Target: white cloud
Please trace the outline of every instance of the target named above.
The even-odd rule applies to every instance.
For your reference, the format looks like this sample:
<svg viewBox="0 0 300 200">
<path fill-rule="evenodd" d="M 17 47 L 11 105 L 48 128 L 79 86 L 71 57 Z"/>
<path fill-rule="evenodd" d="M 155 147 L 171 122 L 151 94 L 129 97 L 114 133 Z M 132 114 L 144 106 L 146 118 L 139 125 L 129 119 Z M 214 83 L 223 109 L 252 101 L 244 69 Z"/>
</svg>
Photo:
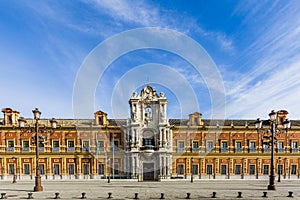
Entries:
<svg viewBox="0 0 300 200">
<path fill-rule="evenodd" d="M 242 74 L 236 79 L 230 81 L 235 87 L 231 88 L 227 88 L 228 101 L 227 114 L 230 117 L 265 117 L 271 109 L 288 109 L 293 117 L 300 116 L 298 102 L 300 102 L 300 84 L 299 79 L 300 61 L 299 57 L 300 49 L 300 36 L 299 27 L 300 23 L 299 6 L 293 5 L 297 2 L 289 2 L 281 3 L 285 5 L 268 3 L 272 10 L 267 9 L 265 13 L 257 13 L 262 11 L 257 8 L 248 15 L 244 23 L 250 23 L 250 19 L 262 20 L 262 23 L 255 23 L 256 29 L 259 33 L 251 45 L 242 53 L 243 59 L 249 61 L 243 62 L 244 67 L 250 67 L 249 73 Z M 246 5 L 242 10 L 249 10 Z M 261 9 L 266 7 L 261 5 Z"/>
</svg>

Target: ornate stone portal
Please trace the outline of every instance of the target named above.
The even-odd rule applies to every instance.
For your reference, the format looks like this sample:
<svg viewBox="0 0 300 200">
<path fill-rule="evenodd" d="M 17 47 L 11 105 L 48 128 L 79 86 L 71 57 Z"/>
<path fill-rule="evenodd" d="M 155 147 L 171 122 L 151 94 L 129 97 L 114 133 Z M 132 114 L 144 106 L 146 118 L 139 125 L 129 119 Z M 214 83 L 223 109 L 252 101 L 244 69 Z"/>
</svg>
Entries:
<svg viewBox="0 0 300 200">
<path fill-rule="evenodd" d="M 127 173 L 127 177 L 137 179 L 140 181 L 157 181 L 161 179 L 170 178 L 172 170 L 172 131 L 166 118 L 166 113 L 168 101 L 163 93 L 157 94 L 155 88 L 153 88 L 148 84 L 141 92 L 139 96 L 135 91 L 129 101 L 130 107 L 131 118 L 128 120 L 124 135 L 125 139 L 125 172 Z"/>
</svg>

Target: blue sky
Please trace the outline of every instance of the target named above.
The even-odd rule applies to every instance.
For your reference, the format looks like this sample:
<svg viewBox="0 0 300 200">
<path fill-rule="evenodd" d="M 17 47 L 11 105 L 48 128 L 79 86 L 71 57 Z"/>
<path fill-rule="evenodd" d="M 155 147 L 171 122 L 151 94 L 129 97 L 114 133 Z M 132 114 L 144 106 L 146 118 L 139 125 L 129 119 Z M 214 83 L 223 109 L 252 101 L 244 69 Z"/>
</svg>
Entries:
<svg viewBox="0 0 300 200">
<path fill-rule="evenodd" d="M 9 107 L 20 111 L 22 116 L 31 117 L 31 110 L 38 106 L 44 117 L 73 118 L 73 90 L 79 70 L 91 51 L 107 39 L 128 30 L 147 27 L 167 28 L 185 34 L 200 44 L 214 62 L 223 81 L 226 104 L 226 118 L 256 119 L 257 117 L 266 118 L 271 110 L 285 109 L 289 111 L 289 118 L 300 119 L 300 72 L 300 1 L 255 1 L 218 0 L 210 1 L 200 1 L 196 0 L 132 1 L 99 0 L 79 1 L 67 0 L 37 1 L 33 0 L 21 1 L 12 0 L 8 1 L 2 0 L 0 4 L 0 73 L 1 93 L 0 104 L 2 108 Z M 145 49 L 131 52 L 121 56 L 110 65 L 99 80 L 95 94 L 95 111 L 100 109 L 108 113 L 109 118 L 128 118 L 128 94 L 120 94 L 116 88 L 124 86 L 119 84 L 121 79 L 143 64 L 156 63 L 169 67 L 186 80 L 197 98 L 197 106 L 191 104 L 186 112 L 182 112 L 180 98 L 191 98 L 192 94 L 177 92 L 175 83 L 182 79 L 169 80 L 170 85 L 164 85 L 156 79 L 164 80 L 167 76 L 158 67 L 156 75 L 142 70 L 138 73 L 145 79 L 144 84 L 151 83 L 157 90 L 165 92 L 169 100 L 168 118 L 187 118 L 189 112 L 198 111 L 202 113 L 204 118 L 211 118 L 211 94 L 204 77 L 196 71 L 190 63 L 173 53 L 157 49 Z M 139 91 L 143 85 L 135 85 L 132 77 L 132 87 Z M 116 93 L 118 99 L 123 101 L 123 104 L 112 100 Z"/>
</svg>

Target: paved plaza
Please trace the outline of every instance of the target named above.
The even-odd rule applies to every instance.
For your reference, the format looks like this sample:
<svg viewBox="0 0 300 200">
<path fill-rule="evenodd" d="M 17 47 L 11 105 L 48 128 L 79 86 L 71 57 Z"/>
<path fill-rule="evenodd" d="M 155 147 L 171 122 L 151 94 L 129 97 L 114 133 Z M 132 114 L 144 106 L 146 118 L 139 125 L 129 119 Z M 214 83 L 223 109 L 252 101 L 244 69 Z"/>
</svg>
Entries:
<svg viewBox="0 0 300 200">
<path fill-rule="evenodd" d="M 216 192 L 216 199 L 238 199 L 238 192 L 242 192 L 242 199 L 292 199 L 291 197 L 287 197 L 289 191 L 293 191 L 293 199 L 300 199 L 300 180 L 284 180 L 277 184 L 277 191 L 270 191 L 266 190 L 268 184 L 268 180 L 198 180 L 193 183 L 184 180 L 179 181 L 149 182 L 141 182 L 118 180 L 113 180 L 109 183 L 105 180 L 87 180 L 55 181 L 47 181 L 49 180 L 41 182 L 44 188 L 44 192 L 33 192 L 32 196 L 35 199 L 55 199 L 55 193 L 59 193 L 59 197 L 62 199 L 82 199 L 82 193 L 86 193 L 85 195 L 86 199 L 108 199 L 108 193 L 111 193 L 111 199 L 135 199 L 135 193 L 138 193 L 138 199 L 161 199 L 161 193 L 164 193 L 164 199 L 187 199 L 187 193 L 190 193 L 190 199 L 211 199 L 213 192 Z M 7 181 L 1 181 L 0 192 L 2 193 L 6 193 L 7 199 L 28 199 L 28 193 L 32 192 L 34 185 L 34 181 L 19 181 L 14 184 Z M 267 192 L 267 197 L 262 197 L 264 192 Z"/>
</svg>

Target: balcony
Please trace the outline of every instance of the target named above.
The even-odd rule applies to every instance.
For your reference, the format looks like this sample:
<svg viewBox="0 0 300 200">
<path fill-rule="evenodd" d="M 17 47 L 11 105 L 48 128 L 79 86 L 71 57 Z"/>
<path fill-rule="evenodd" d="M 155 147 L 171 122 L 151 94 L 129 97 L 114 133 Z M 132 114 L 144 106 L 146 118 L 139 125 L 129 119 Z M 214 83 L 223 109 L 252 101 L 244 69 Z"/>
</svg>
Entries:
<svg viewBox="0 0 300 200">
<path fill-rule="evenodd" d="M 283 148 L 277 148 L 277 152 L 280 153 L 286 152 L 285 151 L 285 149 Z"/>
<path fill-rule="evenodd" d="M 98 149 L 96 150 L 104 152 L 105 150 L 105 148 L 103 147 L 98 147 Z"/>
<path fill-rule="evenodd" d="M 249 153 L 253 153 L 257 152 L 257 148 L 249 148 Z"/>
<path fill-rule="evenodd" d="M 82 147 L 81 150 L 82 152 L 86 152 L 90 151 L 90 147 Z"/>
<path fill-rule="evenodd" d="M 179 147 L 175 150 L 178 152 L 185 152 L 187 150 L 183 147 Z"/>
<path fill-rule="evenodd" d="M 299 151 L 299 149 L 297 148 L 292 148 L 291 151 L 291 153 L 298 153 Z"/>
<path fill-rule="evenodd" d="M 199 152 L 201 150 L 198 148 L 193 147 L 192 150 L 192 152 Z"/>
<path fill-rule="evenodd" d="M 46 150 L 44 149 L 46 148 L 42 147 L 37 148 L 39 149 L 39 152 L 44 152 Z"/>
<path fill-rule="evenodd" d="M 152 152 L 154 152 L 155 148 L 153 145 L 145 145 L 141 147 L 140 150 L 151 153 Z"/>
<path fill-rule="evenodd" d="M 214 152 L 216 150 L 212 147 L 208 147 L 207 149 L 206 147 L 206 152 L 209 153 L 210 152 Z"/>
<path fill-rule="evenodd" d="M 6 151 L 9 152 L 14 152 L 14 147 L 6 147 Z"/>
<path fill-rule="evenodd" d="M 235 152 L 238 153 L 242 153 L 243 152 L 243 148 L 235 148 Z"/>
<path fill-rule="evenodd" d="M 52 150 L 52 152 L 60 152 L 60 147 L 53 147 Z"/>
<path fill-rule="evenodd" d="M 75 147 L 67 147 L 67 152 L 74 152 L 75 151 Z"/>
<path fill-rule="evenodd" d="M 270 153 L 271 151 L 271 149 L 269 148 L 263 148 L 263 153 Z"/>
<path fill-rule="evenodd" d="M 220 151 L 222 153 L 229 152 L 229 149 L 227 148 L 221 148 Z"/>
<path fill-rule="evenodd" d="M 22 147 L 21 151 L 24 152 L 29 152 L 30 151 L 30 147 Z"/>
</svg>

